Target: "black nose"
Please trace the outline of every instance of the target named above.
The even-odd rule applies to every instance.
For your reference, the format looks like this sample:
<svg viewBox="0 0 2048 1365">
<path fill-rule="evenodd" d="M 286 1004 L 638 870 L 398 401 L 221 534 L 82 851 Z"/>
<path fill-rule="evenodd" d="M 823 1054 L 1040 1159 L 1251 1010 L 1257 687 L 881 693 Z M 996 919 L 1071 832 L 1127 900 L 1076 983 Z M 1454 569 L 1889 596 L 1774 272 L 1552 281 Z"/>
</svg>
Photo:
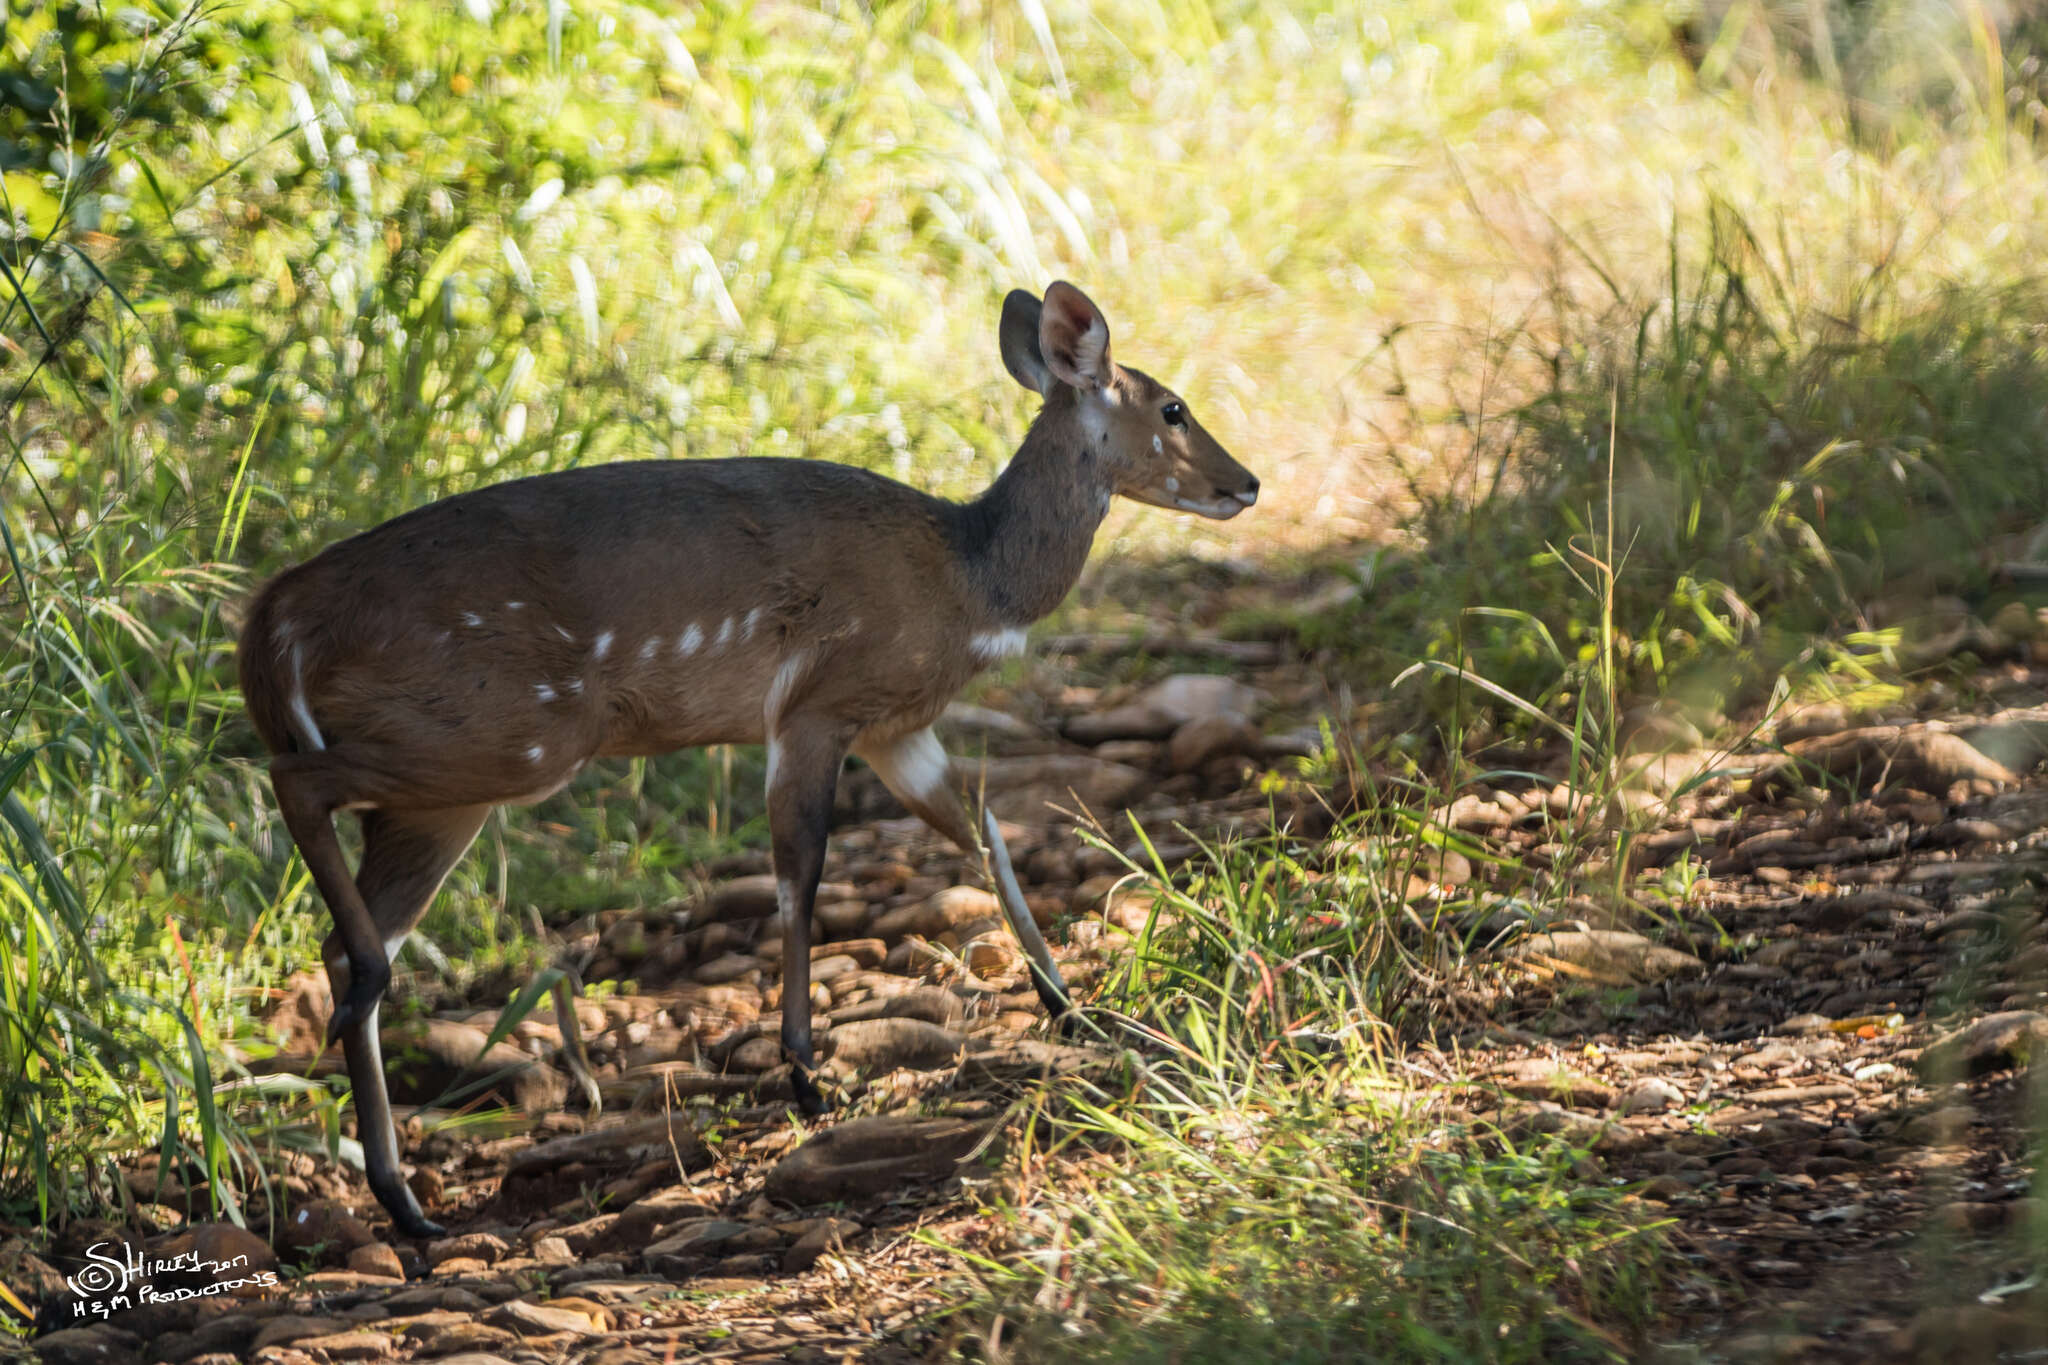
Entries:
<svg viewBox="0 0 2048 1365">
<path fill-rule="evenodd" d="M 1251 494 L 1258 494 L 1260 487 L 1260 480 L 1255 476 L 1249 476 L 1246 491 Z"/>
</svg>

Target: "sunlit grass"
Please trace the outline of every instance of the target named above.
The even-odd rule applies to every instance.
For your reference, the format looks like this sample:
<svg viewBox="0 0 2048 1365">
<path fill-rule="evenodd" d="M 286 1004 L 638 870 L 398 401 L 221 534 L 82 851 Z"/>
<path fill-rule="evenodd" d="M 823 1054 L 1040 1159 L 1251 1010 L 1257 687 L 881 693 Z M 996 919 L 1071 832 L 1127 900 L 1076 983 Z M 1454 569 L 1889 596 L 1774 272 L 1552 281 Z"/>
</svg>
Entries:
<svg viewBox="0 0 2048 1365">
<path fill-rule="evenodd" d="M 1005 1256 L 970 1260 L 978 1287 L 967 1318 L 994 1360 L 1522 1361 L 1635 1359 L 1644 1345 L 1662 1246 L 1616 1189 L 1588 1176 L 1584 1153 L 1555 1138 L 1512 1138 L 1452 1107 L 1443 1053 L 1415 1065 L 1406 1053 L 1414 982 L 1461 956 L 1453 908 L 1409 905 L 1400 890 L 1416 863 L 1414 846 L 1361 844 L 1363 830 L 1400 825 L 1398 810 L 1360 818 L 1319 854 L 1278 836 L 1208 851 L 1185 878 L 1137 875 L 1138 892 L 1156 908 L 1130 948 L 1127 975 L 1105 993 L 1174 1040 L 1142 1063 L 1128 1093 L 1060 1083 L 1043 1094 L 1023 1134 L 1023 1191 L 1008 1213 L 1014 1237 Z"/>
<path fill-rule="evenodd" d="M 1003 460 L 1032 406 L 1000 371 L 992 331 L 1003 291 L 1067 275 L 1105 304 L 1119 356 L 1176 386 L 1270 490 L 1255 516 L 1220 527 L 1137 508 L 1113 514 L 1102 552 L 1338 561 L 1371 580 L 1354 604 L 1289 626 L 1363 698 L 1419 661 L 1483 676 L 1574 736 L 1575 781 L 1601 791 L 1623 694 L 1660 689 L 1711 711 L 1751 699 L 1804 654 L 1859 686 L 1877 665 L 1813 642 L 1896 584 L 1981 584 L 1975 552 L 2040 500 L 2039 274 L 2048 222 L 2032 51 L 1941 6 L 1873 5 L 1819 42 L 1812 7 L 1731 6 L 1726 24 L 1643 4 L 1131 0 L 1011 6 L 465 4 L 353 0 L 119 13 L 10 0 L 3 60 L 68 97 L 0 110 L 0 262 L 0 520 L 9 554 L 0 587 L 0 1201 L 27 1218 L 112 1202 L 106 1162 L 152 1145 L 249 1193 L 277 1148 L 343 1151 L 327 1092 L 265 1081 L 205 1105 L 275 984 L 314 961 L 324 919 L 275 819 L 230 679 L 235 603 L 260 577 L 351 530 L 476 483 L 612 458 L 798 454 L 862 463 L 948 494 L 971 490 Z M 1027 1217 L 1081 1230 L 1076 1260 L 998 1291 L 1030 1299 L 1024 1339 L 1080 1325 L 1085 1350 L 1374 1349 L 1533 1359 L 1609 1353 L 1645 1255 L 1605 1196 L 1568 1190 L 1557 1150 L 1522 1152 L 1399 1107 L 1384 1084 L 1386 1027 L 1453 948 L 1413 929 L 1382 865 L 1325 868 L 1300 848 L 1231 851 L 1174 901 L 1180 927 L 1131 959 L 1119 1003 L 1201 1044 L 1130 1099 L 1072 1111 L 1057 1140 L 1129 1142 L 1148 1178 L 1103 1187 L 1122 1229 L 1057 1191 Z M 466 981 L 537 955 L 524 921 L 675 898 L 708 855 L 760 837 L 757 759 L 698 756 L 596 769 L 550 803 L 491 825 L 401 967 Z M 1439 688 L 1410 717 L 1463 737 L 1527 714 Z M 1615 571 L 1587 594 L 1582 549 Z"/>
</svg>

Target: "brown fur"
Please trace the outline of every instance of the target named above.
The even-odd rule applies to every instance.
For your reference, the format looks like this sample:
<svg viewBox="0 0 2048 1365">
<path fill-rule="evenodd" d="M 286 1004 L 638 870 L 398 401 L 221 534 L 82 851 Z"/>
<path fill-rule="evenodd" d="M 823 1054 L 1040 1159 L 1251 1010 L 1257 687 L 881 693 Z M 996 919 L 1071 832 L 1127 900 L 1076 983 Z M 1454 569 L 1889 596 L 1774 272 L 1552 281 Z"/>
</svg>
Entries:
<svg viewBox="0 0 2048 1365">
<path fill-rule="evenodd" d="M 861 470 L 793 459 L 620 463 L 518 480 L 429 504 L 336 545 L 267 583 L 253 603 L 240 641 L 240 679 L 252 722 L 269 750 L 279 807 L 337 924 L 325 947 L 374 1190 L 408 1232 L 431 1228 L 401 1181 L 373 1029 L 389 960 L 493 805 L 532 801 L 562 786 L 593 756 L 654 754 L 715 743 L 770 744 L 769 815 L 786 932 L 783 1041 L 807 1109 L 820 1104 L 809 1085 L 808 934 L 836 775 L 849 750 L 867 755 L 906 803 L 946 835 L 971 848 L 974 831 L 926 728 L 967 679 L 1022 643 L 1022 629 L 1052 610 L 1072 587 L 1112 494 L 1228 517 L 1252 502 L 1258 485 L 1155 380 L 1109 361 L 1107 323 L 1078 289 L 1056 282 L 1042 303 L 1019 291 L 1006 300 L 1000 337 L 1006 366 L 1047 401 L 1015 457 L 980 499 L 955 505 Z M 347 870 L 331 819 L 339 809 L 366 810 L 363 864 Z M 1049 1009 L 1065 1002 L 1044 984 Z"/>
</svg>

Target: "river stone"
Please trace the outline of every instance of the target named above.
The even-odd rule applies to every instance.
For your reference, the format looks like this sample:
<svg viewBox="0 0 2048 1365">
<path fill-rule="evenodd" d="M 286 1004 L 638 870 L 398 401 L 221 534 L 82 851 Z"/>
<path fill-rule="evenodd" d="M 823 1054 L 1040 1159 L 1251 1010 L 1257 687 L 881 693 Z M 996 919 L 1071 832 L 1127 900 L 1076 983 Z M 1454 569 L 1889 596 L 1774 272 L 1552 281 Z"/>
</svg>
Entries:
<svg viewBox="0 0 2048 1365">
<path fill-rule="evenodd" d="M 1178 674 L 1150 687 L 1126 704 L 1069 720 L 1064 727 L 1067 737 L 1079 743 L 1092 744 L 1125 739 L 1165 739 L 1181 726 L 1202 717 L 1233 713 L 1242 717 L 1252 714 L 1258 701 L 1256 691 L 1235 679 L 1218 675 Z"/>
<path fill-rule="evenodd" d="M 1937 1081 L 1964 1079 L 2027 1064 L 2033 1051 L 2048 1039 L 2048 1016 L 2027 1009 L 1988 1015 L 1933 1042 L 1922 1053 L 1916 1065 L 1921 1077 Z"/>
<path fill-rule="evenodd" d="M 571 1163 L 610 1166 L 635 1166 L 654 1159 L 680 1160 L 683 1170 L 694 1170 L 710 1164 L 711 1158 L 688 1116 L 675 1115 L 613 1125 L 535 1145 L 515 1154 L 507 1165 L 507 1178 L 537 1176 Z"/>
<path fill-rule="evenodd" d="M 826 1218 L 795 1241 L 784 1255 L 782 1268 L 785 1273 L 799 1273 L 811 1269 L 822 1255 L 838 1248 L 858 1237 L 863 1230 L 862 1224 L 856 1220 L 837 1218 Z"/>
<path fill-rule="evenodd" d="M 933 986 L 918 986 L 902 993 L 888 996 L 874 996 L 857 1004 L 835 1009 L 833 1015 L 835 1026 L 840 1027 L 866 1020 L 889 1018 L 918 1019 L 944 1028 L 963 1022 L 966 1014 L 965 1003 L 952 990 Z"/>
<path fill-rule="evenodd" d="M 971 1120 L 888 1115 L 853 1120 L 820 1132 L 785 1157 L 768 1173 L 764 1187 L 770 1199 L 802 1205 L 852 1200 L 889 1191 L 909 1182 L 949 1178 L 985 1138 L 989 1125 Z"/>
<path fill-rule="evenodd" d="M 333 1201 L 321 1200 L 303 1205 L 293 1210 L 272 1232 L 280 1251 L 300 1256 L 319 1251 L 327 1264 L 343 1264 L 350 1253 L 377 1240 L 368 1225 L 343 1206 Z"/>
<path fill-rule="evenodd" d="M 1806 781 L 1815 769 L 1832 778 L 1855 780 L 1863 788 L 1876 781 L 1940 793 L 1959 781 L 1980 780 L 2002 786 L 2017 783 L 2017 774 L 1952 733 L 1880 724 L 1800 741 L 1787 745 L 1788 759 L 1757 778 L 1751 791 L 1758 796 Z"/>
<path fill-rule="evenodd" d="M 528 1114 L 558 1110 L 567 1096 L 565 1077 L 509 1042 L 500 1041 L 485 1051 L 486 1030 L 448 1018 L 406 1021 L 381 1030 L 391 1100 L 399 1103 L 430 1104 L 465 1082 L 491 1073 L 509 1072 L 495 1080 L 486 1094 L 497 1094 Z"/>
<path fill-rule="evenodd" d="M 819 1051 L 838 1071 L 859 1070 L 877 1074 L 905 1067 L 924 1071 L 935 1070 L 954 1064 L 968 1042 L 962 1035 L 921 1019 L 902 1017 L 886 1017 L 837 1025 L 819 1039 Z"/>
<path fill-rule="evenodd" d="M 1199 771 L 1215 758 L 1258 752 L 1260 733 L 1258 728 L 1240 714 L 1229 712 L 1193 718 L 1174 730 L 1168 749 L 1168 767 L 1176 774 Z"/>
<path fill-rule="evenodd" d="M 959 776 L 964 786 L 978 790 L 985 788 L 987 804 L 1002 820 L 1041 825 L 1063 819 L 1059 810 L 1074 810 L 1077 802 L 1098 814 L 1120 810 L 1135 802 L 1154 783 L 1152 775 L 1140 769 L 1073 753 L 1000 758 L 959 765 Z"/>
<path fill-rule="evenodd" d="M 1504 954 L 1509 960 L 1532 961 L 1548 957 L 1640 984 L 1653 983 L 1679 973 L 1702 970 L 1705 963 L 1690 954 L 1654 943 L 1640 935 L 1620 930 L 1574 930 L 1538 933 L 1510 946 Z"/>
</svg>

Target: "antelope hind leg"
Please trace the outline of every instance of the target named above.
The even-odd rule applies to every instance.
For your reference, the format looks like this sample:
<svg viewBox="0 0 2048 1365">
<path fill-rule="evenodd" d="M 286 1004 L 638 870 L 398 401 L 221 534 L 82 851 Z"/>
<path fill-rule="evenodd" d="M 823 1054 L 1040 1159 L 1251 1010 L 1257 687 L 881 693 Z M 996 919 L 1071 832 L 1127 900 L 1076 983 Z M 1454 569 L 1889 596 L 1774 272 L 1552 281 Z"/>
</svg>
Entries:
<svg viewBox="0 0 2048 1365">
<path fill-rule="evenodd" d="M 980 852 L 974 827 L 961 797 L 951 783 L 949 759 L 929 726 L 884 744 L 858 746 L 855 751 L 871 766 L 887 788 L 914 814 L 967 853 Z M 1071 1010 L 1071 996 L 1025 902 L 994 814 L 985 809 L 983 826 L 996 894 L 1005 916 L 1031 964 L 1033 985 L 1049 1016 L 1058 1021 Z"/>
</svg>

